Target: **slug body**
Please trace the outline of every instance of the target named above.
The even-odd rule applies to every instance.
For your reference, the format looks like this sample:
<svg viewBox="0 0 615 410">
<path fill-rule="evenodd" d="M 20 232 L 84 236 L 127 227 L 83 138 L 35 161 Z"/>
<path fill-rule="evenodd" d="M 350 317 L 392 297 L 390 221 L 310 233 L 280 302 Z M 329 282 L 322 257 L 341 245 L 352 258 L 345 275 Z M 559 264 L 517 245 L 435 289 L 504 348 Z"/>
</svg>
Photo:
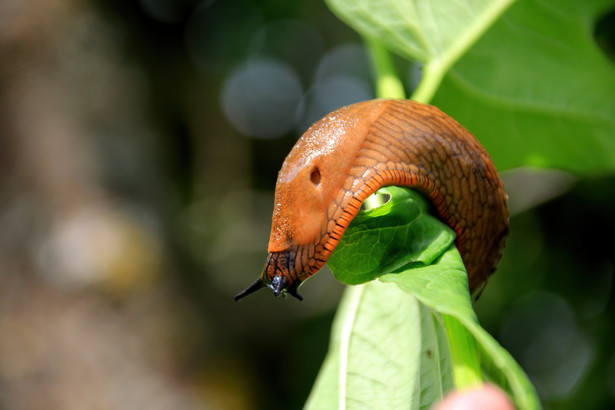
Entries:
<svg viewBox="0 0 615 410">
<path fill-rule="evenodd" d="M 394 185 L 414 188 L 430 199 L 439 217 L 457 233 L 456 243 L 468 272 L 470 291 L 474 290 L 492 274 L 501 256 L 508 231 L 507 199 L 502 183 L 490 158 L 482 146 L 466 129 L 435 107 L 406 100 L 377 99 L 358 103 L 338 109 L 312 125 L 298 141 L 284 161 L 277 180 L 268 260 L 260 278 L 234 298 L 237 300 L 265 286 L 271 287 L 276 295 L 285 292 L 301 299 L 297 292 L 298 285 L 322 268 L 335 248 L 347 227 L 359 210 L 363 200 L 383 186 Z"/>
</svg>

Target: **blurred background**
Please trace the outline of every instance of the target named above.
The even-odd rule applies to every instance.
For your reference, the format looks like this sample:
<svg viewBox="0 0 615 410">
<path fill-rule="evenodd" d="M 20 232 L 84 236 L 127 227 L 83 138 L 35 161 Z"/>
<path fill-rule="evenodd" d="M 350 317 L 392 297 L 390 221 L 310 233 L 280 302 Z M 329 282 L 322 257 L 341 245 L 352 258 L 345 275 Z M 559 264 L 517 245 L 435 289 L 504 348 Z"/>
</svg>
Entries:
<svg viewBox="0 0 615 410">
<path fill-rule="evenodd" d="M 264 291 L 236 304 L 231 297 L 259 276 L 266 255 L 277 170 L 299 135 L 314 121 L 339 106 L 373 97 L 369 60 L 358 36 L 333 16 L 322 1 L 261 1 L 141 0 L 137 1 L 67 0 L 0 0 L 0 409 L 289 409 L 302 407 L 327 350 L 329 328 L 343 287 L 325 270 L 301 287 L 305 301 L 277 298 Z M 512 208 L 511 236 L 500 268 L 475 306 L 482 324 L 512 353 L 533 380 L 547 408 L 562 409 L 582 408 L 605 409 L 615 407 L 615 348 L 613 280 L 615 177 L 607 175 L 583 181 L 561 172 L 518 170 L 504 173 Z M 409 87 L 415 84 L 417 69 L 400 60 L 398 66 Z M 605 30 L 600 39 L 607 47 L 615 42 L 614 30 Z"/>
</svg>

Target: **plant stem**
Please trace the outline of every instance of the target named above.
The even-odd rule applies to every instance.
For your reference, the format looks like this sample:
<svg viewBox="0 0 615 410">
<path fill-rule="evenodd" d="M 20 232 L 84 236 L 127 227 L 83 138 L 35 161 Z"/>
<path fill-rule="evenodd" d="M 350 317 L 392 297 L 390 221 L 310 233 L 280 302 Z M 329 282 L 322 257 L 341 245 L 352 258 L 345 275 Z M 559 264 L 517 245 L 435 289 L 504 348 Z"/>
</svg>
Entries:
<svg viewBox="0 0 615 410">
<path fill-rule="evenodd" d="M 475 341 L 473 337 L 461 323 L 456 318 L 444 314 L 443 317 L 448 336 L 453 368 L 453 376 L 456 389 L 461 389 L 474 387 L 482 384 L 480 362 Z"/>
<path fill-rule="evenodd" d="M 446 70 L 444 70 L 436 60 L 423 66 L 423 73 L 420 81 L 417 87 L 414 91 L 411 97 L 412 100 L 423 103 L 430 103 L 440 85 Z"/>
<path fill-rule="evenodd" d="M 380 98 L 398 98 L 402 99 L 406 98 L 403 84 L 400 80 L 396 72 L 393 60 L 387 48 L 378 40 L 371 38 L 366 38 L 365 41 L 371 55 L 376 87 L 376 95 Z"/>
</svg>

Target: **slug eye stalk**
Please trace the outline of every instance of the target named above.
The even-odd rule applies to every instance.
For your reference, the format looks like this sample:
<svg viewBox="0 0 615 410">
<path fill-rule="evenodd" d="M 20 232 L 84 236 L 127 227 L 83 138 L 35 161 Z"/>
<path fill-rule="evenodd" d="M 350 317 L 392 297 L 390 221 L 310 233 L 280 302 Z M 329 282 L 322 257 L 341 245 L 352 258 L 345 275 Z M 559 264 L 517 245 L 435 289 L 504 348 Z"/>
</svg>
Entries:
<svg viewBox="0 0 615 410">
<path fill-rule="evenodd" d="M 263 281 L 261 281 L 263 280 L 259 278 L 244 290 L 234 296 L 234 300 L 237 301 L 267 286 L 266 285 Z"/>
</svg>

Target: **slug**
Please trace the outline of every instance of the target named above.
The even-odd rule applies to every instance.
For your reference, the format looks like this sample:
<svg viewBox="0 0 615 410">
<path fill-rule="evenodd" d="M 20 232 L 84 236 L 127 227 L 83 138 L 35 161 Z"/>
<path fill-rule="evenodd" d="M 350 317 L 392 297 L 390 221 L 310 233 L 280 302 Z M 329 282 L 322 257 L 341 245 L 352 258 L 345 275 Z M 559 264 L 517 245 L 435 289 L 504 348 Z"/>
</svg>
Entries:
<svg viewBox="0 0 615 410">
<path fill-rule="evenodd" d="M 297 142 L 283 163 L 277 179 L 271 232 L 268 248 L 269 255 L 261 276 L 249 287 L 234 297 L 238 300 L 264 287 L 270 287 L 276 296 L 285 293 L 302 300 L 297 291 L 299 285 L 323 267 L 364 200 L 382 186 L 394 185 L 414 188 L 430 200 L 440 219 L 456 232 L 456 244 L 467 270 L 470 291 L 474 291 L 493 273 L 502 253 L 508 233 L 507 197 L 495 167 L 485 149 L 464 127 L 435 107 L 407 100 L 376 99 L 347 106 L 334 111 L 311 126 Z"/>
</svg>

